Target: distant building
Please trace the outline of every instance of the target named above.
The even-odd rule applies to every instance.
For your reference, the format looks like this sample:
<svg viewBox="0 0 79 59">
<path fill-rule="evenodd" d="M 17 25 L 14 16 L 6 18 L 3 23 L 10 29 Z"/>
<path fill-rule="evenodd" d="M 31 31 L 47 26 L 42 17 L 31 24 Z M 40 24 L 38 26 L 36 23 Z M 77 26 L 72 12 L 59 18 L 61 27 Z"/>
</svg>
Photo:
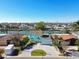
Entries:
<svg viewBox="0 0 79 59">
<path fill-rule="evenodd" d="M 36 23 L 0 23 L 1 27 L 0 25 L 0 29 L 5 29 L 3 30 L 10 29 L 14 29 L 12 30 L 19 29 L 36 29 L 34 28 Z M 45 25 L 45 29 L 50 29 L 63 30 L 63 28 L 65 28 L 72 29 L 70 28 L 71 24 L 72 23 L 44 23 Z"/>
</svg>

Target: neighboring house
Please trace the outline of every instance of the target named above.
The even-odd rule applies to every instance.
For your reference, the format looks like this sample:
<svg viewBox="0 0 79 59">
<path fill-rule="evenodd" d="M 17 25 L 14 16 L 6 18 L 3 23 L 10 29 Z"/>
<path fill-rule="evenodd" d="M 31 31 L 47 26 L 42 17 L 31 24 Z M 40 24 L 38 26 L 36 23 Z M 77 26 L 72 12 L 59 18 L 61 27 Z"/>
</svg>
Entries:
<svg viewBox="0 0 79 59">
<path fill-rule="evenodd" d="M 0 45 L 2 45 L 3 46 L 9 44 L 7 42 L 11 40 L 11 36 L 10 35 L 6 35 L 4 36 L 0 36 Z"/>
<path fill-rule="evenodd" d="M 74 45 L 76 40 L 76 37 L 73 35 L 67 34 L 69 35 L 61 35 L 62 39 L 64 40 L 66 45 Z"/>
<path fill-rule="evenodd" d="M 2 35 L 4 36 L 0 36 L 0 46 L 5 46 L 11 43 L 13 38 L 13 36 L 15 36 L 19 39 L 24 35 Z"/>
<path fill-rule="evenodd" d="M 64 42 L 65 45 L 75 45 L 76 37 L 74 35 L 68 34 L 57 34 L 58 38 L 60 38 L 61 37 Z M 52 35 L 52 39 L 56 39 L 55 38 L 54 36 L 56 35 Z"/>
</svg>

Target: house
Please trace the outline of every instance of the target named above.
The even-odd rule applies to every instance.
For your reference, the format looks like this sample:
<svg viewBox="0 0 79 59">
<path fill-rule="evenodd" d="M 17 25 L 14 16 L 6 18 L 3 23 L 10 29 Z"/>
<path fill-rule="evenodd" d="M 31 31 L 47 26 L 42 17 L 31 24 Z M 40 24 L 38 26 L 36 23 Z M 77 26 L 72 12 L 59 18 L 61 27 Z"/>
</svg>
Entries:
<svg viewBox="0 0 79 59">
<path fill-rule="evenodd" d="M 72 35 L 68 34 L 69 35 L 61 35 L 62 38 L 65 42 L 65 44 L 72 45 L 74 45 L 76 40 L 76 37 Z"/>
<path fill-rule="evenodd" d="M 21 34 L 17 35 L 9 34 L 11 35 L 8 34 L 6 35 L 4 35 L 0 36 L 0 46 L 5 46 L 11 43 L 14 36 L 15 36 L 19 39 L 24 35 Z"/>
<path fill-rule="evenodd" d="M 54 34 L 56 35 L 52 35 L 52 37 L 50 38 L 55 39 L 55 36 L 57 36 L 57 38 L 61 38 L 64 42 L 65 45 L 75 45 L 76 37 L 74 35 L 68 34 Z"/>
<path fill-rule="evenodd" d="M 7 42 L 11 40 L 11 35 L 2 35 L 4 36 L 0 36 L 0 46 L 4 46 L 8 44 Z"/>
</svg>

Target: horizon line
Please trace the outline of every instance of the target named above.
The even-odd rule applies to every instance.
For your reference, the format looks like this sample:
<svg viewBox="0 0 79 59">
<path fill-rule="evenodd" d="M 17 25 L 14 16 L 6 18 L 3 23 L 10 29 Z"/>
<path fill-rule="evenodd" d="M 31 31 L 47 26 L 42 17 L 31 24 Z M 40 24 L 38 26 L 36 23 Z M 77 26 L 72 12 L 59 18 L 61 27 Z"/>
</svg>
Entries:
<svg viewBox="0 0 79 59">
<path fill-rule="evenodd" d="M 39 21 L 35 22 L 0 22 L 1 23 L 36 23 L 40 22 L 49 23 L 74 23 L 72 22 L 48 22 L 42 21 Z M 74 20 L 74 22 L 75 22 L 75 21 Z"/>
</svg>

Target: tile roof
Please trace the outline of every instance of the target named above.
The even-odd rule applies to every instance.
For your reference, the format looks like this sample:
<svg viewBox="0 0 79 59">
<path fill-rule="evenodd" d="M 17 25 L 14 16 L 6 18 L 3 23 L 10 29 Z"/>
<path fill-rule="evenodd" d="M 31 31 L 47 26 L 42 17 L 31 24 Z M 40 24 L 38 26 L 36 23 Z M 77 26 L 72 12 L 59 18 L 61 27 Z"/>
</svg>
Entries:
<svg viewBox="0 0 79 59">
<path fill-rule="evenodd" d="M 52 38 L 55 39 L 55 36 L 57 36 L 59 39 L 60 37 L 64 40 L 69 40 L 77 38 L 73 35 L 69 34 L 60 34 L 62 35 L 52 35 Z"/>
<path fill-rule="evenodd" d="M 70 35 L 61 35 L 60 37 L 64 40 L 70 40 L 75 38 L 75 36 L 68 34 Z"/>
</svg>

